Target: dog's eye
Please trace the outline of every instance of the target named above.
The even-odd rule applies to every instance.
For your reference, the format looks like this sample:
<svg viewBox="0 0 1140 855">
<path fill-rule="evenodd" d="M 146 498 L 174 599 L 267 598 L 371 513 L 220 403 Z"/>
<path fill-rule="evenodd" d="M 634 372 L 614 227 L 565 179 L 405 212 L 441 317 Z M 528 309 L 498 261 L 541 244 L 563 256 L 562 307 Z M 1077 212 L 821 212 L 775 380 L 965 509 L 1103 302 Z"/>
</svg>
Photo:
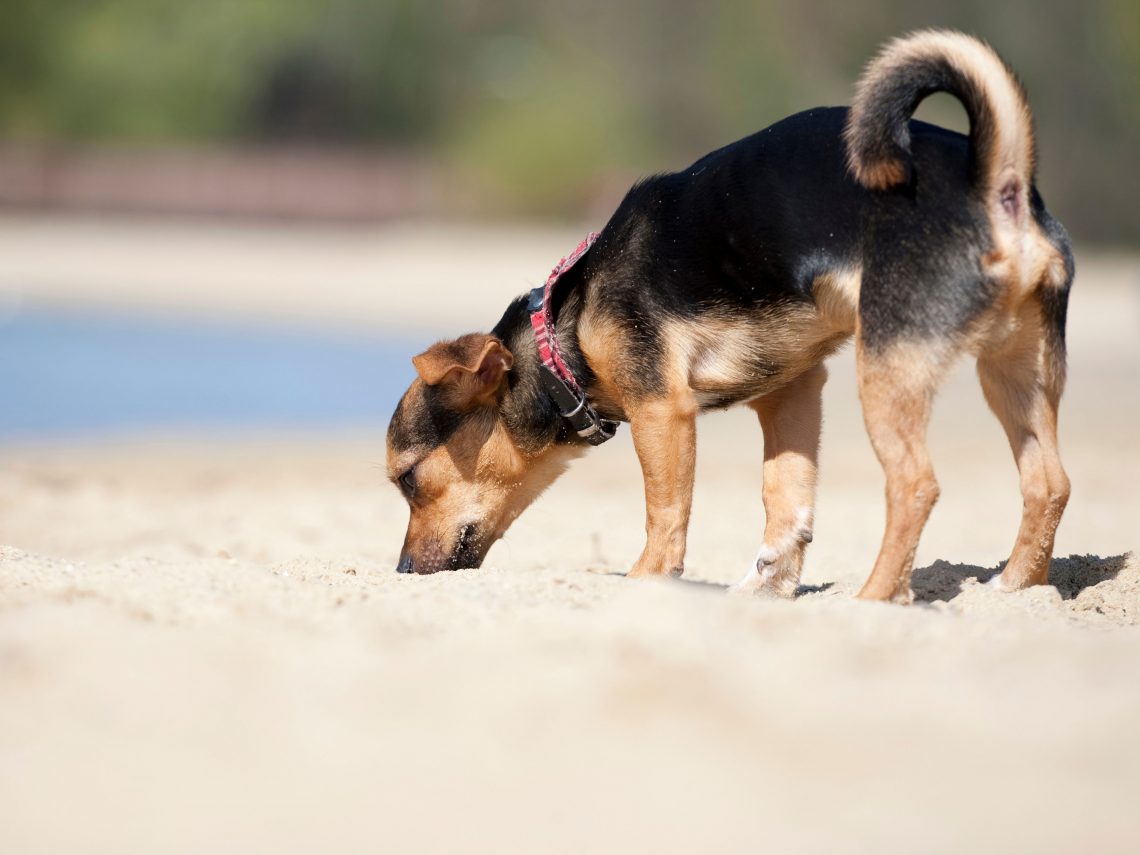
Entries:
<svg viewBox="0 0 1140 855">
<path fill-rule="evenodd" d="M 406 497 L 410 499 L 414 496 L 416 490 L 415 467 L 409 469 L 399 476 L 398 481 L 399 485 Z"/>
</svg>

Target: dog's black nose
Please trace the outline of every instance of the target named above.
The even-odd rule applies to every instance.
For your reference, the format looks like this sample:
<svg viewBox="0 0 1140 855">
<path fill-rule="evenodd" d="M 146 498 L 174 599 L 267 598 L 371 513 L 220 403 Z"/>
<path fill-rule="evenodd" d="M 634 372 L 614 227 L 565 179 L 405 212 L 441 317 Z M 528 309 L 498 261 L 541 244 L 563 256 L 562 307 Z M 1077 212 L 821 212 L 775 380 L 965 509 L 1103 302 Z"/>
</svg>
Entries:
<svg viewBox="0 0 1140 855">
<path fill-rule="evenodd" d="M 397 573 L 406 574 L 414 572 L 414 563 L 411 555 L 406 554 L 401 557 L 396 570 Z"/>
</svg>

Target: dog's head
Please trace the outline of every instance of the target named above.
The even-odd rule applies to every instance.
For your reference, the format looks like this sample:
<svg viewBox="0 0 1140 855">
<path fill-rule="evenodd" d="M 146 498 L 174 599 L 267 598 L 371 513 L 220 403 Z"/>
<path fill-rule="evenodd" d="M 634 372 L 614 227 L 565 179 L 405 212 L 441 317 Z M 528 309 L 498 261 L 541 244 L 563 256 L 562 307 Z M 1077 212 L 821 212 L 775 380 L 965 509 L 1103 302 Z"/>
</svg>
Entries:
<svg viewBox="0 0 1140 855">
<path fill-rule="evenodd" d="M 489 334 L 468 334 L 454 341 L 439 342 L 412 360 L 418 375 L 399 403 L 389 426 L 387 441 L 387 473 L 410 505 L 410 519 L 397 572 L 422 574 L 480 566 L 491 546 L 500 538 L 514 519 L 564 470 L 574 450 L 549 443 L 539 451 L 524 451 L 502 416 L 514 357 L 501 340 Z"/>
</svg>

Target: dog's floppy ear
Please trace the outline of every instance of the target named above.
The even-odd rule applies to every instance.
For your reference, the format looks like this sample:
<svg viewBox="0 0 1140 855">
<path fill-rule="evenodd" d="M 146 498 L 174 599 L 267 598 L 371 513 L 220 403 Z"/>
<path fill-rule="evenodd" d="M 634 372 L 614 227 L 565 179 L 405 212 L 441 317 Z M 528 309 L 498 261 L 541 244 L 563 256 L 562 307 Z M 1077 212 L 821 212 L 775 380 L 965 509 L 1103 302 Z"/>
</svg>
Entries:
<svg viewBox="0 0 1140 855">
<path fill-rule="evenodd" d="M 423 353 L 413 358 L 412 362 L 422 380 L 428 385 L 444 387 L 452 394 L 454 403 L 461 407 L 467 407 L 493 404 L 504 382 L 506 372 L 513 366 L 513 356 L 498 338 L 488 334 L 472 333 L 451 341 L 438 342 Z"/>
</svg>

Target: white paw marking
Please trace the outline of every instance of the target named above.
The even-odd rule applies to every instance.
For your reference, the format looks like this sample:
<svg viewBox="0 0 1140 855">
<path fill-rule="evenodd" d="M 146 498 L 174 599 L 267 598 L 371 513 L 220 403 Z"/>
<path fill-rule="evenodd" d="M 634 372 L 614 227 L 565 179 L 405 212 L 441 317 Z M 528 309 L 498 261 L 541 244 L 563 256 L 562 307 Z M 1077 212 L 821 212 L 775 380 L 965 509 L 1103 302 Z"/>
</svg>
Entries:
<svg viewBox="0 0 1140 855">
<path fill-rule="evenodd" d="M 1002 573 L 1000 572 L 992 577 L 984 584 L 989 587 L 1001 591 L 1008 591 L 1008 589 L 1002 581 Z"/>
<path fill-rule="evenodd" d="M 792 550 L 796 549 L 800 544 L 810 542 L 813 512 L 811 507 L 800 507 L 795 511 L 794 524 L 789 533 L 773 544 L 763 542 L 759 548 L 752 566 L 748 570 L 743 578 L 729 590 L 738 593 L 764 591 L 780 593 L 788 580 L 781 578 L 787 568 L 781 566 L 781 560 L 792 556 Z"/>
<path fill-rule="evenodd" d="M 795 519 L 795 530 L 797 533 L 802 532 L 810 532 L 812 527 L 813 519 L 813 509 L 810 507 L 802 507 L 797 509 Z"/>
<path fill-rule="evenodd" d="M 755 567 L 752 567 L 741 580 L 728 590 L 733 593 L 751 593 L 756 591 L 762 587 L 763 583 L 761 578 Z"/>
</svg>

